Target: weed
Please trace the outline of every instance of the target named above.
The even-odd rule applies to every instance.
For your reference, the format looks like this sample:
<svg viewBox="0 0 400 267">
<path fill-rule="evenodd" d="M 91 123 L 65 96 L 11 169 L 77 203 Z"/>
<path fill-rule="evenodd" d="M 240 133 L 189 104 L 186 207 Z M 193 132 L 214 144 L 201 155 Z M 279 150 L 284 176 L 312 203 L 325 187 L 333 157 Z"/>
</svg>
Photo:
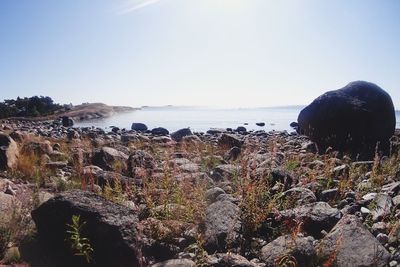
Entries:
<svg viewBox="0 0 400 267">
<path fill-rule="evenodd" d="M 68 241 L 70 245 L 72 251 L 75 256 L 85 257 L 84 258 L 88 264 L 89 263 L 93 260 L 92 259 L 93 249 L 90 243 L 89 239 L 82 236 L 82 230 L 83 228 L 86 224 L 86 222 L 81 222 L 80 217 L 79 215 L 73 215 L 72 218 L 72 223 L 67 225 L 68 230 L 67 231 L 68 237 Z"/>
</svg>

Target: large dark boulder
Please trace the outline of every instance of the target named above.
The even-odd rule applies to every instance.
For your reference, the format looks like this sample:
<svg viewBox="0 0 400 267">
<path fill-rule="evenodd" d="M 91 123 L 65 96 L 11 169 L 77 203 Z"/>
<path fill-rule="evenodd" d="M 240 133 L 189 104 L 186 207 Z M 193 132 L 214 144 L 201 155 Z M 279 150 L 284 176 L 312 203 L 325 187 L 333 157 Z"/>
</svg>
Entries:
<svg viewBox="0 0 400 267">
<path fill-rule="evenodd" d="M 394 106 L 391 97 L 385 91 L 375 84 L 363 81 L 357 81 L 348 84 L 343 88 L 325 93 L 316 99 L 301 111 L 298 117 L 298 131 L 302 134 L 309 136 L 312 140 L 318 144 L 320 152 L 324 152 L 329 146 L 338 151 L 349 152 L 354 156 L 370 157 L 374 155 L 375 149 L 379 141 L 379 150 L 386 152 L 389 148 L 389 139 L 394 133 L 396 120 Z"/>
<path fill-rule="evenodd" d="M 59 261 L 55 266 L 110 266 L 125 267 L 140 266 L 139 240 L 136 229 L 136 225 L 138 220 L 134 211 L 128 208 L 109 201 L 93 193 L 77 190 L 61 194 L 49 200 L 32 212 L 32 217 L 36 225 L 40 240 L 45 247 L 47 252 L 52 255 Z M 81 236 L 87 238 L 93 250 L 92 261 L 90 265 L 83 261 L 82 257 L 74 256 L 68 243 L 69 238 L 67 225 L 71 223 L 73 215 L 80 216 L 80 221 L 86 223 L 81 229 Z"/>
</svg>

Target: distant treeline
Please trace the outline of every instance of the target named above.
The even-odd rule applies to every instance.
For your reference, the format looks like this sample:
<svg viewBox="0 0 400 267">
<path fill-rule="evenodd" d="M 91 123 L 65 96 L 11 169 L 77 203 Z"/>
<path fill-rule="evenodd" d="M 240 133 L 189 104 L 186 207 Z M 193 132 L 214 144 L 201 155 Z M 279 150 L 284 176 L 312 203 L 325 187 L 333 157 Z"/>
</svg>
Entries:
<svg viewBox="0 0 400 267">
<path fill-rule="evenodd" d="M 18 97 L 16 100 L 12 99 L 0 102 L 0 118 L 17 117 L 33 117 L 44 116 L 52 114 L 56 111 L 66 107 L 55 103 L 54 103 L 53 99 L 47 96 L 35 96 L 28 98 L 26 97 L 22 98 Z"/>
</svg>

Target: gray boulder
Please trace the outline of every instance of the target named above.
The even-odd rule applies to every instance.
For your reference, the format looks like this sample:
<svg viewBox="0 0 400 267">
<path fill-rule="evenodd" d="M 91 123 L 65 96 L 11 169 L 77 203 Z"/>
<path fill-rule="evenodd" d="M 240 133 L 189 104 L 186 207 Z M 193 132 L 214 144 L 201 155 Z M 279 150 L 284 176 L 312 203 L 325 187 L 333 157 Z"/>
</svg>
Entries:
<svg viewBox="0 0 400 267">
<path fill-rule="evenodd" d="M 273 241 L 262 248 L 260 255 L 260 259 L 269 267 L 282 266 L 291 266 L 282 264 L 286 261 L 292 260 L 293 262 L 297 262 L 297 266 L 315 266 L 316 260 L 316 252 L 313 245 L 314 238 L 310 237 L 296 237 L 294 240 L 293 237 L 289 235 L 285 235 L 278 238 Z"/>
<path fill-rule="evenodd" d="M 332 229 L 334 225 L 338 222 L 341 217 L 341 214 L 339 210 L 335 208 L 333 208 L 328 204 L 324 202 L 316 202 L 291 209 L 283 211 L 280 214 L 282 220 L 294 220 L 302 223 L 302 227 L 304 231 L 316 238 L 320 238 L 322 230 L 328 231 Z"/>
<path fill-rule="evenodd" d="M 128 156 L 124 153 L 113 148 L 109 147 L 102 147 L 102 148 L 96 151 L 93 156 L 92 160 L 93 164 L 107 171 L 117 171 L 126 170 L 127 166 L 126 165 L 126 161 L 128 160 Z"/>
<path fill-rule="evenodd" d="M 387 266 L 390 259 L 390 254 L 368 230 L 356 216 L 352 215 L 345 215 L 338 223 L 327 236 L 323 238 L 317 248 L 317 253 L 320 259 L 334 259 L 334 266 L 343 267 L 362 267 L 383 266 Z"/>
<path fill-rule="evenodd" d="M 208 252 L 222 251 L 226 251 L 227 247 L 236 246 L 238 242 L 239 238 L 239 234 L 241 226 L 240 219 L 240 210 L 238 206 L 229 201 L 217 201 L 206 208 L 206 213 L 204 227 L 205 231 L 204 232 L 205 247 Z"/>
</svg>

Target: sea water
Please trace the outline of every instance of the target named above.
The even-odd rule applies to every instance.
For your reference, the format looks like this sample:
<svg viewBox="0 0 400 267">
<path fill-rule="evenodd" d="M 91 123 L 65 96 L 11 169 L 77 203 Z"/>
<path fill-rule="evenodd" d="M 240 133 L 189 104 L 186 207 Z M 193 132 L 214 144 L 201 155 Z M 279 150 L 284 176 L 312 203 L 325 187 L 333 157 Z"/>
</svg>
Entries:
<svg viewBox="0 0 400 267">
<path fill-rule="evenodd" d="M 268 131 L 275 130 L 280 131 L 284 130 L 291 131 L 290 123 L 296 121 L 299 113 L 303 107 L 299 106 L 292 106 L 288 107 L 262 108 L 239 108 L 233 109 L 193 107 L 146 107 L 131 112 L 121 113 L 108 118 L 84 121 L 76 124 L 79 127 L 88 127 L 92 126 L 102 128 L 106 130 L 115 127 L 130 129 L 133 123 L 144 123 L 151 129 L 157 127 L 162 127 L 167 129 L 172 132 L 182 128 L 190 127 L 193 131 L 200 132 L 205 132 L 210 129 L 215 128 L 231 128 L 235 129 L 239 126 L 244 126 L 248 130 L 263 130 Z M 396 111 L 396 115 L 397 121 L 396 128 L 400 128 L 400 111 Z M 265 123 L 265 126 L 257 126 L 256 123 Z"/>
</svg>

